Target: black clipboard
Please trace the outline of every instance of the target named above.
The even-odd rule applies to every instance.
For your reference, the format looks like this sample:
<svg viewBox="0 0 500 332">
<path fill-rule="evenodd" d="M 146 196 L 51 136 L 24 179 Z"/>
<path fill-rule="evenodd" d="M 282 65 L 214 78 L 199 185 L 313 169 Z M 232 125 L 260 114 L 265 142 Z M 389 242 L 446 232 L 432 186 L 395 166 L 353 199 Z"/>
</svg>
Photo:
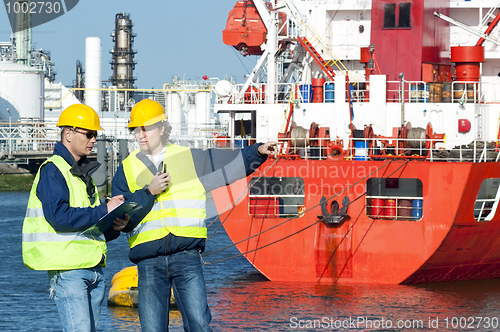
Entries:
<svg viewBox="0 0 500 332">
<path fill-rule="evenodd" d="M 143 207 L 134 202 L 123 202 L 114 209 L 99 219 L 95 226 L 98 228 L 101 233 L 105 232 L 114 225 L 114 220 L 118 218 L 121 219 L 125 219 L 125 212 L 130 215 L 137 210 Z"/>
</svg>

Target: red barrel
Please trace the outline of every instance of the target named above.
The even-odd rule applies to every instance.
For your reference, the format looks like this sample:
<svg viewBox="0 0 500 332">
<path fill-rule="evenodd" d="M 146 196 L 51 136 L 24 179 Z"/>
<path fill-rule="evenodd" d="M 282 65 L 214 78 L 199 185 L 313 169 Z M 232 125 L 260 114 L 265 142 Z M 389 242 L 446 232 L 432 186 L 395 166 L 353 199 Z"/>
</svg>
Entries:
<svg viewBox="0 0 500 332">
<path fill-rule="evenodd" d="M 398 217 L 409 218 L 411 217 L 412 204 L 411 200 L 401 199 L 399 200 L 398 213 Z"/>
<path fill-rule="evenodd" d="M 396 216 L 397 209 L 396 208 L 396 200 L 392 199 L 388 199 L 386 200 L 385 201 L 385 209 L 384 207 L 386 217 L 395 218 Z"/>
<path fill-rule="evenodd" d="M 313 103 L 322 103 L 323 101 L 323 86 L 326 80 L 325 78 L 313 78 L 312 81 Z"/>
<path fill-rule="evenodd" d="M 371 202 L 372 207 L 371 208 L 371 214 L 372 218 L 379 218 L 383 216 L 384 216 L 384 207 L 385 203 L 383 199 L 378 199 L 374 198 Z"/>
</svg>

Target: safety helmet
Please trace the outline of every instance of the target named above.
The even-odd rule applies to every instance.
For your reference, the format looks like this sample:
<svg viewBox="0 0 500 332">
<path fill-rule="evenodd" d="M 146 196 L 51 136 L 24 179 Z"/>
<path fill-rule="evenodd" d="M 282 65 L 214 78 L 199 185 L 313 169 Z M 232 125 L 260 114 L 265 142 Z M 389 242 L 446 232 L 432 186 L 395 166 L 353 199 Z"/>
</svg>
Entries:
<svg viewBox="0 0 500 332">
<path fill-rule="evenodd" d="M 151 125 L 161 121 L 167 118 L 163 108 L 160 103 L 149 99 L 143 99 L 134 106 L 131 112 L 130 117 L 130 122 L 128 125 L 129 128 L 132 128 Z"/>
<path fill-rule="evenodd" d="M 61 127 L 71 127 L 75 128 L 77 127 L 90 130 L 104 130 L 100 125 L 100 121 L 97 113 L 90 107 L 86 105 L 82 104 L 73 104 L 62 111 L 60 115 L 59 120 L 56 126 Z"/>
</svg>

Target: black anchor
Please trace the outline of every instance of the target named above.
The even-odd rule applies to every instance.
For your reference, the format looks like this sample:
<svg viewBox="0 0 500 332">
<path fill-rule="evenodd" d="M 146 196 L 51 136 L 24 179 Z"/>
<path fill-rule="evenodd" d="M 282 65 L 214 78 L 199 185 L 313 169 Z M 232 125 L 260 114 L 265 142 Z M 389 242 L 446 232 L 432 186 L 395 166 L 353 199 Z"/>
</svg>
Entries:
<svg viewBox="0 0 500 332">
<path fill-rule="evenodd" d="M 338 225 L 342 223 L 345 219 L 350 217 L 346 213 L 348 209 L 350 202 L 349 198 L 345 195 L 342 201 L 342 207 L 339 211 L 339 206 L 338 202 L 334 200 L 332 203 L 332 211 L 330 214 L 327 209 L 327 199 L 323 196 L 320 201 L 322 215 L 317 217 L 322 220 L 325 224 Z"/>
</svg>

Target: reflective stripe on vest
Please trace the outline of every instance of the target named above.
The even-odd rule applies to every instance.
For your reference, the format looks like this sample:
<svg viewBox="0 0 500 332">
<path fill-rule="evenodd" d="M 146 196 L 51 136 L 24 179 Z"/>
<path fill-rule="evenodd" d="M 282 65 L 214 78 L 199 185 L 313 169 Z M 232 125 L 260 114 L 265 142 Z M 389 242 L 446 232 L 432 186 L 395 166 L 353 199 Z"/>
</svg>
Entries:
<svg viewBox="0 0 500 332">
<path fill-rule="evenodd" d="M 70 194 L 69 206 L 73 208 L 84 207 L 94 207 L 100 204 L 98 197 L 97 187 L 95 187 L 96 200 L 92 205 L 87 194 L 85 183 L 79 178 L 71 174 L 70 167 L 62 157 L 55 155 L 44 162 L 40 168 L 34 180 L 23 225 L 22 249 L 24 262 L 27 267 L 37 270 L 63 270 L 94 267 L 101 262 L 103 254 L 106 258 L 106 243 L 104 235 L 97 228 L 92 227 L 84 231 L 74 232 L 56 232 L 46 220 L 43 211 L 42 204 L 36 195 L 36 191 L 39 181 L 41 167 L 51 161 L 61 172 L 66 181 Z"/>
<path fill-rule="evenodd" d="M 177 236 L 200 238 L 207 238 L 207 232 L 205 223 L 206 215 L 206 195 L 205 190 L 197 176 L 195 167 L 190 148 L 169 144 L 166 148 L 166 154 L 163 162 L 167 167 L 167 171 L 171 177 L 167 190 L 157 196 L 154 204 L 151 210 L 137 226 L 134 230 L 128 233 L 130 249 L 141 243 L 160 239 L 171 233 Z M 135 150 L 123 162 L 123 168 L 129 189 L 133 192 L 142 188 L 151 182 L 154 175 L 136 155 L 140 150 Z"/>
<path fill-rule="evenodd" d="M 65 233 L 39 233 L 23 234 L 22 238 L 23 242 L 47 242 L 68 241 L 76 241 L 93 240 L 91 233 L 75 232 L 67 232 Z M 100 234 L 96 234 L 95 240 L 105 241 L 105 237 L 102 233 Z"/>
<path fill-rule="evenodd" d="M 91 231 L 80 231 L 76 232 L 52 233 L 32 233 L 22 234 L 22 242 L 44 242 L 49 241 L 53 242 L 62 241 L 75 241 L 92 240 L 95 238 L 102 241 L 105 241 L 105 237 L 102 233 Z M 44 218 L 43 208 L 37 208 L 27 209 L 25 218 Z"/>
</svg>

